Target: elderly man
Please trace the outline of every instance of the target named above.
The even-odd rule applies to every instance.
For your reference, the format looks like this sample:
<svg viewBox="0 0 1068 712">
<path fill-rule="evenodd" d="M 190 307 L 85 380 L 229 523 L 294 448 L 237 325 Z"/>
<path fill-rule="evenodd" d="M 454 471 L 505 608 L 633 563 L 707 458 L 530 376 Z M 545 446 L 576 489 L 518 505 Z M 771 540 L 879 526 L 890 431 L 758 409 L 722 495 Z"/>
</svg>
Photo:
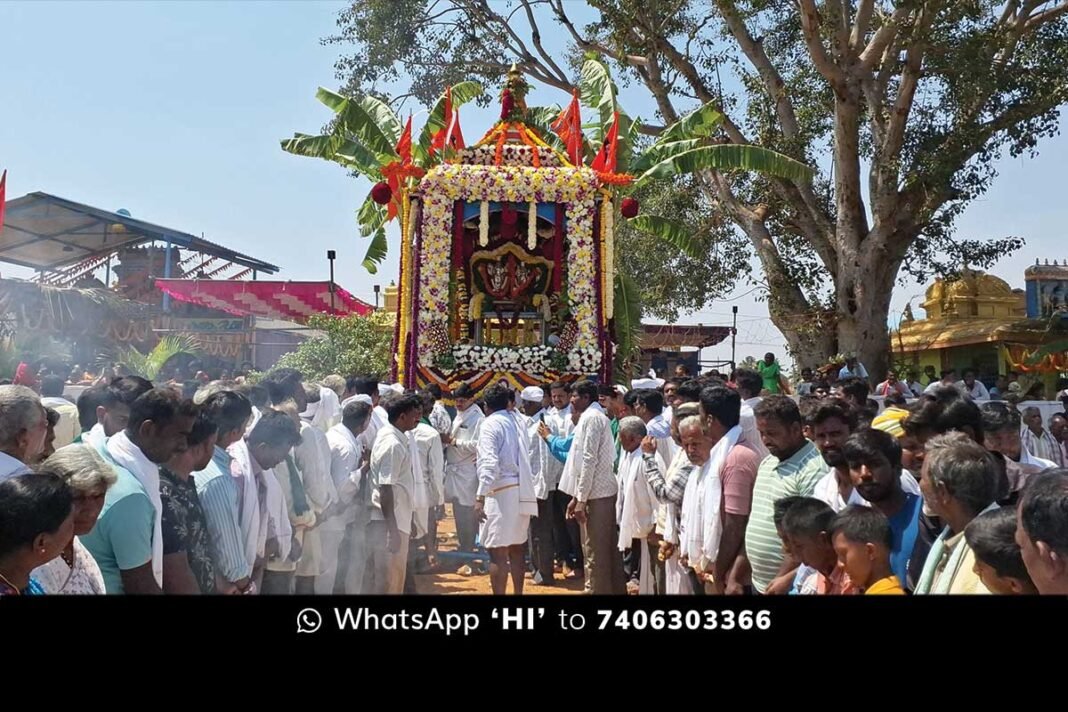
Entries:
<svg viewBox="0 0 1068 712">
<path fill-rule="evenodd" d="M 538 513 L 531 521 L 530 553 L 534 572 L 532 581 L 533 585 L 552 585 L 554 580 L 554 526 L 552 493 L 556 490 L 558 482 L 555 476 L 560 470 L 554 466 L 551 470 L 548 463 L 552 458 L 547 444 L 539 434 L 539 427 L 544 421 L 546 413 L 543 388 L 531 386 L 523 389 L 520 395 L 520 406 L 523 413 L 527 417 L 528 453 L 538 506 Z"/>
<path fill-rule="evenodd" d="M 983 442 L 987 450 L 1002 454 L 1006 459 L 1009 496 L 1022 491 L 1028 478 L 1039 471 L 1056 466 L 1055 462 L 1035 456 L 1023 444 L 1020 415 L 1004 403 L 996 402 L 987 402 L 982 407 L 982 425 Z"/>
<path fill-rule="evenodd" d="M 988 452 L 964 434 L 956 432 L 938 436 L 927 443 L 927 452 L 921 472 L 920 486 L 926 506 L 944 523 L 945 527 L 930 549 L 915 589 L 915 594 L 981 594 L 990 593 L 974 570 L 974 556 L 964 536 L 965 527 L 978 515 L 996 508 L 996 463 Z"/>
<path fill-rule="evenodd" d="M 0 480 L 31 472 L 27 464 L 35 462 L 44 449 L 48 428 L 47 414 L 36 393 L 26 386 L 7 385 L 0 387 Z"/>
<path fill-rule="evenodd" d="M 1060 445 L 1052 433 L 1043 427 L 1043 420 L 1040 410 L 1036 407 L 1031 406 L 1024 409 L 1022 415 L 1022 419 L 1024 426 L 1020 431 L 1022 443 L 1027 452 L 1039 459 L 1048 461 L 1059 467 L 1065 466 Z"/>
<path fill-rule="evenodd" d="M 1024 493 L 1019 503 L 1016 542 L 1020 547 L 1026 569 L 1040 594 L 1068 596 L 1068 529 L 1064 524 L 1068 511 L 1068 473 L 1065 469 L 1036 475 Z"/>
<path fill-rule="evenodd" d="M 1060 451 L 1061 459 L 1061 467 L 1068 466 L 1068 416 L 1062 413 L 1052 415 L 1049 422 L 1050 432 L 1058 444 Z"/>
</svg>

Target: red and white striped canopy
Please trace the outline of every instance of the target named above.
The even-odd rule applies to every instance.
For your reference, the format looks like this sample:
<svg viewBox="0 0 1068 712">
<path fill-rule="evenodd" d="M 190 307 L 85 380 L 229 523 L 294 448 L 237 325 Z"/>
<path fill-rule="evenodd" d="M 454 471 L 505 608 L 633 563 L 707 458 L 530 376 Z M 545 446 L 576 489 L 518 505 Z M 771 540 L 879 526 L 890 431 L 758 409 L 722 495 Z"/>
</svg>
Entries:
<svg viewBox="0 0 1068 712">
<path fill-rule="evenodd" d="M 194 279 L 156 279 L 155 284 L 162 291 L 177 300 L 227 312 L 239 316 L 253 316 L 302 323 L 315 314 L 331 314 L 342 316 L 354 314 L 369 315 L 375 308 L 334 284 L 334 309 L 331 310 L 330 282 L 260 281 L 202 280 Z"/>
</svg>

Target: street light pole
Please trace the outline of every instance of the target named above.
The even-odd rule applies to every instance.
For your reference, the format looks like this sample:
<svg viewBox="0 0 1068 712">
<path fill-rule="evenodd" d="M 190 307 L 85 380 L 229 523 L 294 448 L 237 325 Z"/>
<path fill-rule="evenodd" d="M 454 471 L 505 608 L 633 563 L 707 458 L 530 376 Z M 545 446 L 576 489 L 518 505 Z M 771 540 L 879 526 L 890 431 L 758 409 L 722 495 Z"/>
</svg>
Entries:
<svg viewBox="0 0 1068 712">
<path fill-rule="evenodd" d="M 736 367 L 736 346 L 737 322 L 738 308 L 736 305 L 732 307 L 733 321 L 731 332 L 731 366 L 732 372 Z"/>
<path fill-rule="evenodd" d="M 330 296 L 330 306 L 332 315 L 336 314 L 335 299 L 334 272 L 334 261 L 336 258 L 336 252 L 333 250 L 327 250 L 327 258 L 329 262 L 330 278 L 329 288 Z"/>
</svg>

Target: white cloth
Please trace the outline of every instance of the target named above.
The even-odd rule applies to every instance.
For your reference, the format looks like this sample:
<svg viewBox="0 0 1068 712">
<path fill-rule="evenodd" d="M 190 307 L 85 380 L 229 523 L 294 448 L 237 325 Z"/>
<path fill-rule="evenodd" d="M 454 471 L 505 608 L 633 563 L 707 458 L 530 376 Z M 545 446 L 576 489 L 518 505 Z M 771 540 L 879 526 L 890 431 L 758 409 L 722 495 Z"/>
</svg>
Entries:
<svg viewBox="0 0 1068 712">
<path fill-rule="evenodd" d="M 497 548 L 521 544 L 526 541 L 530 517 L 537 515 L 537 502 L 531 471 L 526 429 L 515 415 L 506 411 L 496 411 L 481 423 L 477 452 L 478 494 L 485 498 L 484 512 L 487 516 L 480 529 L 480 542 L 487 548 Z"/>
<path fill-rule="evenodd" d="M 1022 448 L 1019 464 L 1024 465 L 1032 465 L 1042 469 L 1055 468 L 1059 466 L 1056 463 L 1050 460 L 1034 456 L 1024 448 Z"/>
<path fill-rule="evenodd" d="M 357 402 L 364 403 L 369 406 L 373 406 L 373 400 L 369 395 L 363 394 L 356 394 L 342 401 L 341 406 L 342 410 L 351 403 Z"/>
<path fill-rule="evenodd" d="M 336 424 L 340 423 L 342 416 L 342 411 L 339 399 L 335 391 L 324 386 L 320 386 L 320 398 L 319 407 L 316 414 L 312 419 L 312 424 L 324 433 Z"/>
<path fill-rule="evenodd" d="M 444 450 L 438 430 L 431 425 L 421 422 L 414 431 L 419 452 L 420 461 L 423 466 L 428 492 L 428 506 L 435 507 L 444 505 Z"/>
<path fill-rule="evenodd" d="M 251 406 L 252 414 L 246 427 L 245 432 L 245 436 L 249 435 L 258 423 L 262 416 L 262 412 L 257 406 Z"/>
<path fill-rule="evenodd" d="M 678 447 L 671 435 L 671 423 L 662 413 L 652 418 L 646 425 L 647 435 L 655 439 L 657 448 L 657 455 L 662 459 L 664 463 L 670 463 L 674 459 L 676 451 Z"/>
<path fill-rule="evenodd" d="M 103 425 L 98 422 L 88 431 L 82 434 L 82 442 L 91 446 L 98 452 L 104 452 L 108 438 L 105 432 Z"/>
<path fill-rule="evenodd" d="M 681 543 L 681 555 L 687 558 L 690 566 L 700 573 L 711 570 L 716 560 L 722 531 L 721 509 L 722 503 L 722 484 L 721 473 L 729 452 L 742 436 L 742 428 L 736 424 L 713 447 L 708 461 L 704 466 L 690 474 L 683 500 Z"/>
<path fill-rule="evenodd" d="M 452 423 L 451 441 L 445 452 L 446 464 L 445 487 L 445 496 L 448 501 L 456 500 L 461 506 L 474 507 L 478 484 L 478 478 L 476 470 L 476 460 L 480 426 L 484 418 L 482 411 L 475 405 L 471 405 L 465 410 L 457 413 Z"/>
<path fill-rule="evenodd" d="M 546 471 L 549 459 L 554 459 L 550 453 L 547 444 L 540 436 L 538 432 L 543 417 L 546 413 L 545 409 L 541 409 L 528 419 L 527 430 L 528 453 L 536 498 L 540 500 L 547 500 L 550 487 L 546 475 Z M 552 482 L 553 488 L 554 490 L 556 483 Z"/>
<path fill-rule="evenodd" d="M 73 443 L 80 431 L 78 412 L 76 405 L 61 397 L 42 397 L 41 402 L 44 407 L 53 409 L 59 414 L 60 418 L 54 429 L 55 435 L 53 446 L 56 450 Z"/>
<path fill-rule="evenodd" d="M 104 579 L 97 563 L 88 550 L 81 543 L 78 537 L 73 538 L 73 568 L 69 567 L 61 556 L 33 570 L 30 575 L 44 590 L 47 595 L 106 595 Z"/>
<path fill-rule="evenodd" d="M 847 378 L 855 376 L 864 379 L 868 379 L 869 375 L 864 366 L 858 361 L 856 364 L 856 368 L 851 370 L 848 366 L 843 366 L 839 372 L 839 380 L 843 380 Z"/>
<path fill-rule="evenodd" d="M 759 397 L 743 400 L 740 411 L 740 425 L 744 433 L 746 442 L 749 443 L 762 459 L 770 454 L 763 442 L 756 424 L 754 409 L 763 399 Z"/>
<path fill-rule="evenodd" d="M 654 592 L 653 581 L 647 538 L 654 531 L 656 524 L 657 500 L 645 472 L 645 464 L 640 447 L 630 452 L 622 451 L 618 471 L 620 482 L 620 495 L 617 499 L 616 505 L 617 523 L 619 525 L 618 550 L 623 551 L 631 547 L 634 539 L 640 540 L 640 560 L 639 595 L 650 595 Z M 665 464 L 661 461 L 657 463 L 663 469 Z"/>
<path fill-rule="evenodd" d="M 662 387 L 665 383 L 664 379 L 653 377 L 638 379 L 633 379 L 631 382 L 631 388 L 637 390 L 656 390 Z"/>
<path fill-rule="evenodd" d="M 159 465 L 150 461 L 138 447 L 128 437 L 125 431 L 121 431 L 107 440 L 107 452 L 116 462 L 134 475 L 143 486 L 155 510 L 152 544 L 152 569 L 157 583 L 162 589 L 163 583 L 163 550 L 161 526 L 162 506 L 160 487 Z"/>
<path fill-rule="evenodd" d="M 415 428 L 405 434 L 408 440 L 412 464 L 413 478 L 412 509 L 413 513 L 412 536 L 417 537 L 422 537 L 426 535 L 427 531 L 429 504 L 429 494 L 428 475 L 426 471 L 426 462 L 421 458 L 415 432 Z"/>
<path fill-rule="evenodd" d="M 227 452 L 231 457 L 231 475 L 237 480 L 238 490 L 241 495 L 239 505 L 241 529 L 245 545 L 246 558 L 250 566 L 254 566 L 258 557 L 263 557 L 266 538 L 267 522 L 261 515 L 258 486 L 251 461 L 251 455 L 247 443 L 243 438 L 228 446 Z"/>
<path fill-rule="evenodd" d="M 859 495 L 857 488 L 853 488 L 847 502 L 842 497 L 839 490 L 835 469 L 831 469 L 815 486 L 812 496 L 826 503 L 837 513 L 852 505 L 870 506 L 869 502 Z M 920 495 L 919 485 L 914 476 L 906 470 L 902 470 L 900 477 L 901 488 L 907 494 Z"/>
<path fill-rule="evenodd" d="M 32 470 L 19 460 L 3 452 L 0 452 L 0 481 L 13 477 L 26 474 L 32 474 Z"/>
<path fill-rule="evenodd" d="M 363 445 L 361 439 L 356 437 L 344 424 L 336 424 L 326 434 L 330 457 L 329 476 L 339 502 L 345 506 L 345 510 L 332 516 L 319 525 L 325 531 L 343 531 L 347 523 L 352 521 L 355 514 L 355 508 L 364 505 L 353 501 L 361 483 L 361 471 L 360 467 L 363 454 Z"/>
<path fill-rule="evenodd" d="M 330 446 L 326 433 L 313 424 L 303 421 L 300 429 L 301 441 L 293 450 L 293 457 L 301 475 L 305 493 L 310 507 L 317 515 L 338 499 L 335 486 L 330 476 Z"/>
<path fill-rule="evenodd" d="M 373 407 L 367 426 L 360 436 L 364 449 L 370 451 L 373 447 L 379 430 L 388 424 L 388 414 L 381 405 Z"/>
<path fill-rule="evenodd" d="M 410 443 L 406 435 L 392 425 L 387 423 L 379 432 L 372 450 L 370 466 L 370 483 L 371 489 L 372 521 L 382 521 L 386 519 L 382 508 L 381 491 L 382 486 L 390 486 L 392 491 L 395 523 L 398 530 L 403 534 L 410 535 L 413 516 L 413 501 L 415 485 Z"/>
</svg>

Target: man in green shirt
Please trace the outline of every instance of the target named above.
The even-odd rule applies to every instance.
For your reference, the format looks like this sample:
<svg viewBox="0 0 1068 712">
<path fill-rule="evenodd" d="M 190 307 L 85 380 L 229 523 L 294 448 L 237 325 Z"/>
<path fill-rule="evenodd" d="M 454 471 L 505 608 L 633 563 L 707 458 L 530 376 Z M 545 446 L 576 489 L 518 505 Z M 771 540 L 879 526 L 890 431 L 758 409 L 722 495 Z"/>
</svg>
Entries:
<svg viewBox="0 0 1068 712">
<path fill-rule="evenodd" d="M 763 360 L 757 363 L 757 368 L 763 379 L 763 387 L 770 394 L 777 394 L 781 393 L 780 382 L 780 365 L 774 354 L 769 352 L 765 356 Z"/>
</svg>

